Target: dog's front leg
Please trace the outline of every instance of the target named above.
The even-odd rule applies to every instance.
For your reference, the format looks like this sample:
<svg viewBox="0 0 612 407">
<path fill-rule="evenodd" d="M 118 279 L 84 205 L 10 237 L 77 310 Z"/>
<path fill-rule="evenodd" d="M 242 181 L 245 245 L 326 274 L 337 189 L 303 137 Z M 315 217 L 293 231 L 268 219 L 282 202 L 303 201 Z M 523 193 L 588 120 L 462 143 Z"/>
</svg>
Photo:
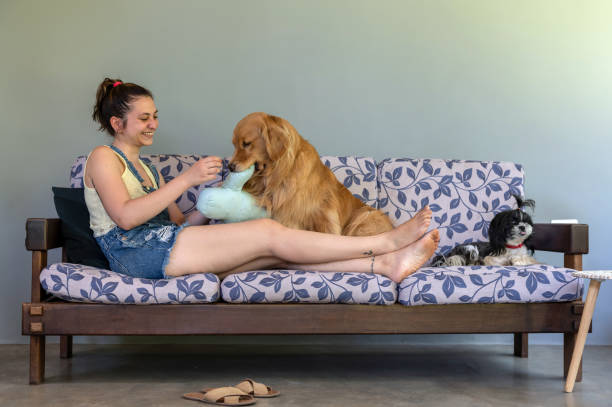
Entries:
<svg viewBox="0 0 612 407">
<path fill-rule="evenodd" d="M 483 261 L 484 265 L 487 266 L 502 266 L 509 265 L 508 259 L 506 257 L 502 256 L 486 256 Z"/>
<path fill-rule="evenodd" d="M 519 266 L 523 266 L 528 265 L 537 264 L 537 263 L 536 259 L 531 256 L 527 255 L 521 255 L 519 256 L 514 256 L 510 258 L 510 261 L 511 265 Z"/>
<path fill-rule="evenodd" d="M 340 223 L 339 215 L 337 211 L 331 208 L 329 209 L 323 210 L 316 214 L 313 214 L 309 220 L 304 223 L 313 225 L 311 230 L 323 233 L 335 234 L 339 235 L 342 234 L 342 227 Z"/>
</svg>

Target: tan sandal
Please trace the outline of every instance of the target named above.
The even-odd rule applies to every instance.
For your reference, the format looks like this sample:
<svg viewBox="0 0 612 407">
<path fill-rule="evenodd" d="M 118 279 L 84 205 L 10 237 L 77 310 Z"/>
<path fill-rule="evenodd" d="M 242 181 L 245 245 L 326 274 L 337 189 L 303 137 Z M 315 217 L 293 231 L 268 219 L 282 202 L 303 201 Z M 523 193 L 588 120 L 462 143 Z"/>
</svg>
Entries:
<svg viewBox="0 0 612 407">
<path fill-rule="evenodd" d="M 183 395 L 183 398 L 200 402 L 224 406 L 244 406 L 254 404 L 256 401 L 254 397 L 235 387 L 218 387 L 220 388 L 204 389 L 200 392 L 187 393 Z"/>
<path fill-rule="evenodd" d="M 238 384 L 233 387 L 235 387 L 252 396 L 256 398 L 268 398 L 280 396 L 280 392 L 272 389 L 264 384 L 255 382 L 251 379 L 246 378 Z"/>
</svg>

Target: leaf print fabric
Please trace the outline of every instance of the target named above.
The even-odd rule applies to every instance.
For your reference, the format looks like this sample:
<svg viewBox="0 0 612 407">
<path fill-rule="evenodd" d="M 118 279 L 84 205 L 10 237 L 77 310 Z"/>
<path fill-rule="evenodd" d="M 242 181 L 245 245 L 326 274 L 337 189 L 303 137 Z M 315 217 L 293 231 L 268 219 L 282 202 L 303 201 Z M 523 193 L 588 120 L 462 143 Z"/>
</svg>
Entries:
<svg viewBox="0 0 612 407">
<path fill-rule="evenodd" d="M 215 274 L 209 273 L 194 274 L 167 279 L 151 279 L 135 278 L 111 271 L 83 265 L 68 263 L 56 263 L 42 270 L 40 278 L 42 287 L 48 292 L 58 297 L 68 301 L 114 304 L 124 303 L 144 305 L 149 304 L 168 304 L 211 303 L 219 300 L 219 279 Z"/>
</svg>

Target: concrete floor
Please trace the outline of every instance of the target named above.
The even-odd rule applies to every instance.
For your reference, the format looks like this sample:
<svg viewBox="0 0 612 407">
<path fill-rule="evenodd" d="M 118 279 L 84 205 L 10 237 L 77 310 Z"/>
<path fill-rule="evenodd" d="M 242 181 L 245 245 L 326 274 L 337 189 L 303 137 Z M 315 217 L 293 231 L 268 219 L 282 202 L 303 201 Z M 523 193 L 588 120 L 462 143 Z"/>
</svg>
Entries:
<svg viewBox="0 0 612 407">
<path fill-rule="evenodd" d="M 609 379 L 612 366 L 612 347 L 586 347 L 584 357 L 584 381 L 575 385 L 574 394 L 563 393 L 562 364 L 562 347 L 530 345 L 528 359 L 512 357 L 512 347 L 504 345 L 452 346 L 444 345 L 431 346 L 413 345 L 332 347 L 319 345 L 274 347 L 263 345 L 252 346 L 202 345 L 75 345 L 73 359 L 60 360 L 58 345 L 47 345 L 45 384 L 28 386 L 28 345 L 0 345 L 0 406 L 111 406 L 115 407 L 128 406 L 199 406 L 204 404 L 181 399 L 181 394 L 205 387 L 232 385 L 247 376 L 281 391 L 282 396 L 272 399 L 258 399 L 257 406 L 410 406 L 463 407 L 496 406 L 542 406 L 595 407 L 612 405 L 612 387 Z"/>
</svg>

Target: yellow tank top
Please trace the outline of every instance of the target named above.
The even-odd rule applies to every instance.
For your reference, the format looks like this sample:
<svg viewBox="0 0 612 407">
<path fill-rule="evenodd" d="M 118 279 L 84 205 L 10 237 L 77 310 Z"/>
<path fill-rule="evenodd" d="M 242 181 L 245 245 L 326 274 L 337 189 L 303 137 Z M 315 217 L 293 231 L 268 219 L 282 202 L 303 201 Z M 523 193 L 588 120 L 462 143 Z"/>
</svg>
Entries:
<svg viewBox="0 0 612 407">
<path fill-rule="evenodd" d="M 110 217 L 103 206 L 100 198 L 95 188 L 88 187 L 84 182 L 84 196 L 90 217 L 90 227 L 93 231 L 94 237 L 98 237 L 104 235 L 114 228 L 116 224 Z M 131 200 L 146 195 L 140 182 L 132 173 L 129 169 L 127 164 L 123 157 L 111 149 L 122 162 L 124 166 L 124 170 L 121 176 L 123 182 L 126 187 Z M 159 188 L 152 173 L 147 165 L 139 159 L 140 162 L 155 188 Z M 87 163 L 90 153 L 85 164 L 85 170 L 83 174 L 84 181 L 87 168 Z"/>
</svg>

